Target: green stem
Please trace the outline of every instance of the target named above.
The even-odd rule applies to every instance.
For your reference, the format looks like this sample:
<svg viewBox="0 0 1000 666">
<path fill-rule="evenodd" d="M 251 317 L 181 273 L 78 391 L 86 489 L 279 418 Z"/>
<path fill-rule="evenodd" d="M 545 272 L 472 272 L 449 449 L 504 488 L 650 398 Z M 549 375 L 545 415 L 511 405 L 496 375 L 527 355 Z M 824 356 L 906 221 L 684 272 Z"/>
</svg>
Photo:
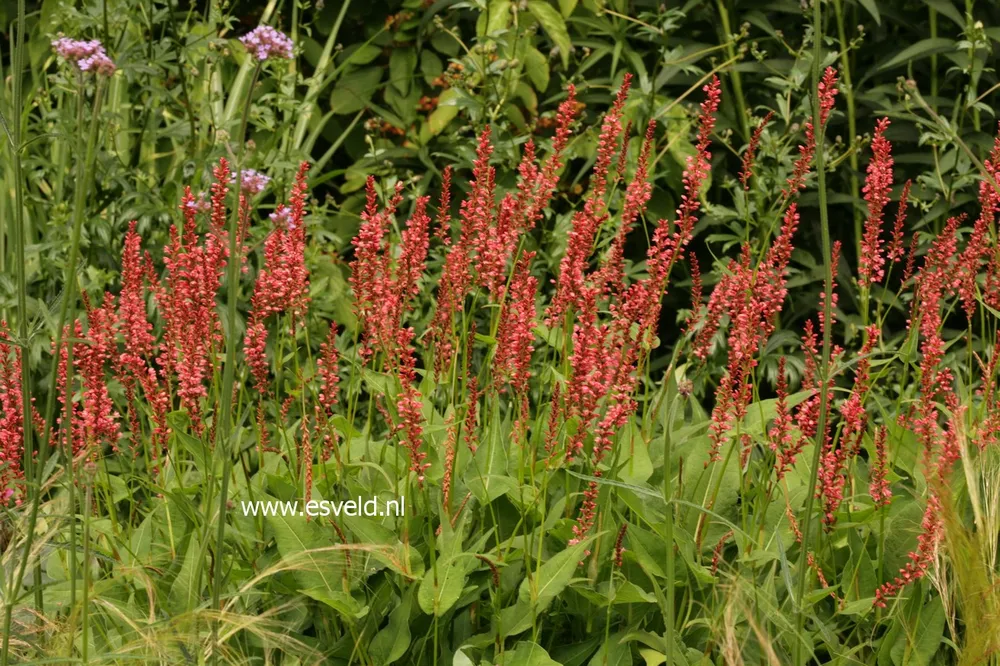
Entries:
<svg viewBox="0 0 1000 666">
<path fill-rule="evenodd" d="M 846 36 L 844 14 L 841 0 L 834 0 L 834 4 L 840 48 L 840 63 L 842 87 L 846 97 L 848 128 L 848 145 L 853 147 L 857 132 L 855 99 L 852 81 L 850 63 L 849 43 Z M 859 168 L 858 151 L 851 149 L 848 154 L 850 169 L 850 186 L 852 213 L 853 214 L 857 257 L 861 257 L 862 223 L 862 218 L 857 205 L 859 198 L 859 183 L 858 176 Z M 867 309 L 862 314 L 867 319 Z"/>
<path fill-rule="evenodd" d="M 796 639 L 794 643 L 794 664 L 801 665 L 801 642 L 798 638 L 804 625 L 803 600 L 809 568 L 806 562 L 808 543 L 811 533 L 813 510 L 820 458 L 828 416 L 828 382 L 831 348 L 833 270 L 832 263 L 832 251 L 829 225 L 823 140 L 825 128 L 823 124 L 819 96 L 819 85 L 821 77 L 822 34 L 823 34 L 821 3 L 817 1 L 813 3 L 813 28 L 812 97 L 813 125 L 815 129 L 815 161 L 817 177 L 821 240 L 824 263 L 824 301 L 823 306 L 824 324 L 822 334 L 822 355 L 819 372 L 820 386 L 819 392 L 820 404 L 817 428 L 803 523 L 803 544 L 799 559 L 799 576 L 797 597 L 794 601 L 796 608 Z"/>
<path fill-rule="evenodd" d="M 87 487 L 85 492 L 84 511 L 84 529 L 83 536 L 84 560 L 83 564 L 84 574 L 82 609 L 82 640 L 81 661 L 84 666 L 88 663 L 89 647 L 89 614 L 87 608 L 89 604 L 90 570 L 89 562 L 90 558 L 90 529 L 93 495 L 93 488 L 96 474 L 88 471 Z"/>
<path fill-rule="evenodd" d="M 748 115 L 739 71 L 735 67 L 729 72 L 736 101 L 741 133 L 744 140 L 749 140 L 750 134 Z M 735 61 L 737 56 L 731 36 L 732 32 L 727 8 L 724 0 L 718 0 L 717 5 L 720 18 L 720 28 L 723 34 L 727 60 Z"/>
<path fill-rule="evenodd" d="M 24 0 L 18 0 L 16 40 L 13 45 L 11 76 L 13 81 L 12 118 L 12 148 L 13 158 L 15 209 L 13 234 L 14 238 L 14 264 L 16 273 L 18 329 L 19 342 L 24 344 L 28 335 L 26 284 L 24 257 L 25 253 L 24 231 L 25 227 L 23 193 L 24 184 L 21 160 L 22 87 L 25 4 Z M 6 596 L 2 644 L 0 651 L 0 664 L 4 666 L 8 664 L 13 609 L 31 551 L 35 528 L 37 521 L 41 484 L 39 483 L 34 494 L 22 559 L 16 573 L 12 572 Z M 25 476 L 29 479 L 34 448 L 31 415 L 31 387 L 30 354 L 22 353 L 21 392 L 23 409 L 24 457 Z M 44 466 L 39 464 L 39 480 Z"/>
<path fill-rule="evenodd" d="M 219 503 L 212 591 L 212 609 L 219 609 L 222 581 L 222 565 L 225 536 L 225 526 L 228 507 L 228 488 L 233 462 L 233 453 L 238 450 L 238 440 L 231 443 L 234 431 L 234 416 L 232 412 L 233 387 L 235 378 L 236 350 L 238 343 L 236 332 L 241 263 L 240 259 L 242 251 L 239 244 L 239 223 L 240 213 L 239 196 L 241 185 L 241 162 L 244 150 L 244 141 L 254 88 L 261 69 L 259 62 L 253 72 L 247 93 L 239 131 L 236 136 L 235 187 L 237 202 L 230 217 L 229 242 L 229 258 L 227 266 L 227 310 L 226 351 L 220 407 L 216 451 L 221 452 L 223 459 L 223 470 Z M 213 628 L 213 660 L 218 658 L 218 647 L 215 643 L 218 637 L 216 624 Z"/>
<path fill-rule="evenodd" d="M 675 414 L 676 398 L 669 411 L 667 421 L 664 425 L 663 495 L 665 504 L 666 580 L 667 589 L 666 593 L 665 648 L 666 664 L 674 664 L 673 656 L 675 640 L 675 583 L 674 520 L 672 498 L 673 492 L 672 481 L 672 439 L 670 434 Z M 664 379 L 664 387 L 671 380 L 668 374 Z"/>
</svg>

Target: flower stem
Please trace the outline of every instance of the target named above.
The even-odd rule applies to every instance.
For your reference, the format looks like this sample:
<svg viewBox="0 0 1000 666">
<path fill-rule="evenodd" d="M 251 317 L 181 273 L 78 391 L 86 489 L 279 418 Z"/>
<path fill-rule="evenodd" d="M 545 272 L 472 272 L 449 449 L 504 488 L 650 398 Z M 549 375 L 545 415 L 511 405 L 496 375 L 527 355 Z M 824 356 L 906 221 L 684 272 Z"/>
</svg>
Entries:
<svg viewBox="0 0 1000 666">
<path fill-rule="evenodd" d="M 812 99 L 813 125 L 815 129 L 815 165 L 817 177 L 821 240 L 824 263 L 824 288 L 822 346 L 819 374 L 820 382 L 819 394 L 820 402 L 817 428 L 803 523 L 803 545 L 800 553 L 798 591 L 797 597 L 794 601 L 796 608 L 796 637 L 800 634 L 804 625 L 803 600 L 809 569 L 806 560 L 812 524 L 812 517 L 821 451 L 825 436 L 827 422 L 830 360 L 831 348 L 833 271 L 831 243 L 827 204 L 826 178 L 823 145 L 824 129 L 819 93 L 823 33 L 821 3 L 817 0 L 813 4 L 813 24 Z M 796 640 L 793 664 L 801 664 L 801 641 Z"/>
<path fill-rule="evenodd" d="M 13 45 L 12 64 L 12 145 L 15 205 L 15 218 L 13 232 L 17 294 L 18 335 L 20 343 L 25 344 L 28 333 L 26 283 L 24 257 L 25 251 L 23 193 L 24 184 L 21 160 L 22 89 L 25 6 L 24 0 L 18 0 L 16 40 Z M 16 572 L 12 571 L 5 597 L 5 604 L 2 645 L 0 649 L 0 664 L 4 666 L 8 664 L 13 609 L 30 554 L 38 512 L 41 484 L 37 485 L 32 502 L 32 507 L 25 539 L 24 552 Z M 23 410 L 24 465 L 26 479 L 31 477 L 33 454 L 31 411 L 31 387 L 30 354 L 22 353 L 21 389 Z M 38 464 L 39 480 L 44 465 Z"/>
<path fill-rule="evenodd" d="M 212 609 L 218 609 L 222 582 L 222 565 L 225 536 L 225 526 L 228 507 L 228 484 L 232 469 L 234 452 L 238 450 L 238 439 L 232 442 L 234 431 L 234 416 L 232 412 L 233 389 L 235 377 L 236 351 L 238 342 L 236 331 L 242 249 L 239 244 L 240 226 L 239 222 L 240 216 L 239 195 L 241 187 L 241 165 L 244 149 L 244 141 L 254 88 L 262 66 L 259 62 L 253 72 L 247 93 L 239 131 L 236 136 L 235 185 L 236 204 L 230 217 L 229 242 L 229 255 L 227 268 L 227 286 L 226 351 L 220 407 L 216 451 L 221 452 L 223 461 L 214 562 L 212 597 Z M 213 627 L 213 661 L 218 659 L 217 625 Z"/>
</svg>

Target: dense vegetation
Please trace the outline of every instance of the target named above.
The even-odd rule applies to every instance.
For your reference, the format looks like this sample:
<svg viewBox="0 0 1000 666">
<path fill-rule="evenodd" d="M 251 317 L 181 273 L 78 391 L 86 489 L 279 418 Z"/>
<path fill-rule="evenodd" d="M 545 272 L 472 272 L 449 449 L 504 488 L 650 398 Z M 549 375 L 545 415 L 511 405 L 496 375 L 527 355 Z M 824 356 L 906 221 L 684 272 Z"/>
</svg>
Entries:
<svg viewBox="0 0 1000 666">
<path fill-rule="evenodd" d="M 441 664 L 994 664 L 1000 662 L 1000 367 L 1000 139 L 993 53 L 1000 36 L 1000 7 L 990 2 L 838 0 L 664 4 L 639 0 L 305 1 L 214 3 L 19 0 L 1 6 L 3 158 L 0 194 L 0 663 Z M 400 501 L 405 511 L 366 516 L 338 502 Z M 260 502 L 295 502 L 295 512 L 260 513 Z"/>
</svg>

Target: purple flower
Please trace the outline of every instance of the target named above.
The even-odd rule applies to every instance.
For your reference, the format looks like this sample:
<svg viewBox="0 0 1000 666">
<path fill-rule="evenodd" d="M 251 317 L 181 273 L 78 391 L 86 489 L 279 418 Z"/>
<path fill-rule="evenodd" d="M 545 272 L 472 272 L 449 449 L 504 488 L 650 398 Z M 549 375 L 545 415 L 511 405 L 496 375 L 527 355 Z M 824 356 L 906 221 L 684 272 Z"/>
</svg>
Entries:
<svg viewBox="0 0 1000 666">
<path fill-rule="evenodd" d="M 276 225 L 285 227 L 290 230 L 294 228 L 294 223 L 291 218 L 291 210 L 280 203 L 275 211 L 271 213 L 269 217 Z"/>
<path fill-rule="evenodd" d="M 246 48 L 250 52 L 261 62 L 272 57 L 288 59 L 292 58 L 293 53 L 293 41 L 283 33 L 270 26 L 262 25 L 240 38 L 240 40 Z"/>
<path fill-rule="evenodd" d="M 75 40 L 65 37 L 52 41 L 52 47 L 61 58 L 76 65 L 81 72 L 93 71 L 108 76 L 115 72 L 116 66 L 107 55 L 100 40 Z"/>
<path fill-rule="evenodd" d="M 185 204 L 189 210 L 193 210 L 197 213 L 202 212 L 206 212 L 211 209 L 211 205 L 207 198 L 205 191 L 198 192 L 197 198 L 190 200 Z"/>
<path fill-rule="evenodd" d="M 271 178 L 253 169 L 246 169 L 241 172 L 241 190 L 246 194 L 252 196 L 260 193 L 266 188 Z"/>
</svg>

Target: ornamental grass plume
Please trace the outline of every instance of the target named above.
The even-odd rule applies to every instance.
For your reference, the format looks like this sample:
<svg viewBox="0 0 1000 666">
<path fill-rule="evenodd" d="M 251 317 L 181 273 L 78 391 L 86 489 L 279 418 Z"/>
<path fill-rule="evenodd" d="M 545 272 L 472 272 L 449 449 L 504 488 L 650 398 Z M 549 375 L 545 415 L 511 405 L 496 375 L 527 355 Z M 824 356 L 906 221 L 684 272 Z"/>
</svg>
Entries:
<svg viewBox="0 0 1000 666">
<path fill-rule="evenodd" d="M 251 55 L 261 62 L 272 58 L 289 59 L 293 57 L 293 41 L 285 34 L 270 26 L 261 25 L 240 38 L 240 41 Z"/>
<path fill-rule="evenodd" d="M 867 214 L 864 226 L 858 272 L 860 286 L 867 289 L 874 283 L 880 283 L 884 276 L 885 257 L 882 252 L 883 242 L 881 238 L 883 223 L 884 210 L 889 201 L 893 178 L 892 145 L 884 135 L 891 122 L 887 118 L 882 118 L 877 122 L 871 146 L 873 155 L 868 165 L 866 182 L 863 188 L 864 198 L 867 204 Z"/>
</svg>

